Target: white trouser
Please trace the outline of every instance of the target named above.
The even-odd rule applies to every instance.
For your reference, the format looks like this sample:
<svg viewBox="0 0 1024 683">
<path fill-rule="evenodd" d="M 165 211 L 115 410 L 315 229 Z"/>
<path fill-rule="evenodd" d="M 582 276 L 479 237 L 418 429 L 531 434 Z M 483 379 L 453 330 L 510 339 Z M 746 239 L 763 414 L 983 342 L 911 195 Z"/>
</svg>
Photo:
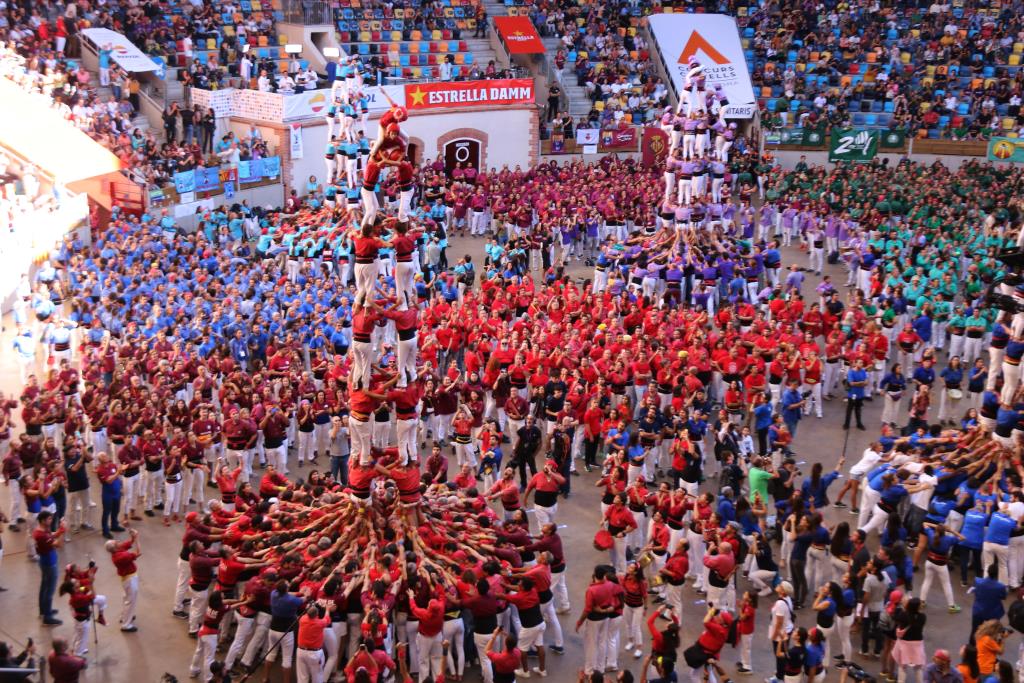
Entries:
<svg viewBox="0 0 1024 683">
<path fill-rule="evenodd" d="M 313 438 L 314 432 L 297 430 L 297 461 L 300 463 L 311 461 L 313 456 Z"/>
<path fill-rule="evenodd" d="M 608 633 L 607 629 L 608 623 L 607 619 L 594 620 L 586 619 L 583 624 L 584 636 L 584 671 L 588 676 L 595 671 L 604 672 L 604 663 L 599 658 L 607 643 Z"/>
<path fill-rule="evenodd" d="M 369 462 L 371 457 L 372 437 L 372 426 L 369 420 L 364 422 L 350 416 L 349 421 L 349 430 L 351 441 L 351 452 L 353 456 L 358 458 L 360 464 L 366 466 Z"/>
<path fill-rule="evenodd" d="M 938 581 L 942 589 L 946 599 L 947 606 L 951 606 L 955 605 L 953 591 L 948 566 L 940 566 L 926 560 L 925 565 L 925 576 L 919 597 L 923 601 L 927 601 L 928 596 L 933 582 Z"/>
<path fill-rule="evenodd" d="M 1008 577 L 1008 568 L 1009 546 L 985 541 L 983 544 L 982 551 L 982 567 L 988 567 L 995 559 L 998 566 L 998 581 L 1007 585 Z"/>
<path fill-rule="evenodd" d="M 188 561 L 180 559 L 180 556 L 177 560 L 177 576 L 173 611 L 183 611 L 184 607 L 184 601 L 188 591 L 188 586 L 191 573 Z"/>
<path fill-rule="evenodd" d="M 619 641 L 623 618 L 621 615 L 614 615 L 607 620 L 606 633 L 606 637 L 604 641 L 603 656 L 599 660 L 603 665 L 603 670 L 618 669 L 618 659 Z"/>
<path fill-rule="evenodd" d="M 1021 585 L 1022 575 L 1024 572 L 1024 536 L 1015 536 L 1010 539 L 1008 566 L 1008 587 L 1015 588 Z"/>
<path fill-rule="evenodd" d="M 181 496 L 181 508 L 187 507 L 189 500 L 195 500 L 201 509 L 205 502 L 206 471 L 198 468 L 185 469 L 183 476 L 183 488 Z"/>
<path fill-rule="evenodd" d="M 243 616 L 235 612 L 236 626 L 235 634 L 224 661 L 225 665 L 225 669 L 230 670 L 241 654 L 252 632 L 255 625 L 255 618 Z"/>
<path fill-rule="evenodd" d="M 271 620 L 271 615 L 267 612 L 260 612 L 256 615 L 252 638 L 251 638 L 242 657 L 242 664 L 247 667 L 251 666 L 267 643 L 269 632 L 269 627 Z"/>
<path fill-rule="evenodd" d="M 858 523 L 858 528 L 863 529 L 869 518 L 871 517 L 873 509 L 880 498 L 880 493 L 872 488 L 864 481 L 861 488 L 861 499 L 859 508 Z"/>
<path fill-rule="evenodd" d="M 143 475 L 145 477 L 144 484 L 145 509 L 150 511 L 157 505 L 163 502 L 164 485 L 165 481 L 162 466 L 161 469 L 154 471 L 145 471 Z"/>
<path fill-rule="evenodd" d="M 189 592 L 191 600 L 189 612 L 189 633 L 196 633 L 202 625 L 202 621 L 205 614 L 209 599 L 209 586 L 206 589 L 200 590 L 190 587 Z"/>
<path fill-rule="evenodd" d="M 406 387 L 409 381 L 414 381 L 417 375 L 416 366 L 417 344 L 417 338 L 415 335 L 410 339 L 405 340 L 401 339 L 398 342 L 398 361 L 397 370 L 399 373 L 398 387 Z"/>
<path fill-rule="evenodd" d="M 182 480 L 175 482 L 165 482 L 164 487 L 165 506 L 163 512 L 165 518 L 179 513 L 181 508 L 181 498 L 183 487 Z"/>
<path fill-rule="evenodd" d="M 368 388 L 371 376 L 372 350 L 372 344 L 360 341 L 353 341 L 350 348 L 350 353 L 352 360 L 352 370 L 350 378 L 354 385 L 358 387 Z"/>
<path fill-rule="evenodd" d="M 534 509 L 536 521 L 539 528 L 548 523 L 555 523 L 555 519 L 558 507 L 557 501 L 554 505 L 547 507 L 535 504 Z"/>
<path fill-rule="evenodd" d="M 461 618 L 447 619 L 444 623 L 442 633 L 443 639 L 449 641 L 449 647 L 446 659 L 448 673 L 462 677 L 465 667 L 464 635 L 465 627 Z"/>
<path fill-rule="evenodd" d="M 81 621 L 75 620 L 72 646 L 72 650 L 76 656 L 84 656 L 88 651 L 88 643 L 92 628 L 93 617 L 92 616 Z M 93 602 L 95 609 L 102 613 L 106 606 L 106 597 L 102 595 L 96 595 Z"/>
<path fill-rule="evenodd" d="M 752 648 L 753 634 L 740 634 L 739 651 L 740 664 L 744 669 L 751 670 L 751 652 Z"/>
<path fill-rule="evenodd" d="M 555 607 L 558 612 L 568 612 L 570 609 L 565 573 L 564 569 L 560 572 L 552 572 L 552 579 L 551 590 L 554 596 Z"/>
<path fill-rule="evenodd" d="M 270 630 L 267 637 L 268 647 L 269 648 L 265 658 L 266 662 L 275 662 L 280 656 L 281 662 L 282 669 L 291 669 L 293 657 L 295 649 L 295 635 L 294 631 L 281 632 L 280 631 Z"/>
<path fill-rule="evenodd" d="M 634 607 L 625 605 L 623 615 L 623 627 L 627 644 L 627 650 L 630 644 L 639 649 L 642 643 L 642 628 L 644 613 L 644 606 Z"/>
<path fill-rule="evenodd" d="M 375 263 L 356 263 L 354 267 L 355 281 L 357 292 L 357 299 L 360 303 L 373 296 L 373 285 L 377 278 L 379 271 L 379 266 Z"/>
<path fill-rule="evenodd" d="M 190 665 L 190 675 L 193 677 L 199 677 L 205 683 L 207 683 L 212 680 L 211 666 L 216 654 L 218 638 L 218 633 L 200 636 L 197 640 L 196 647 Z"/>
<path fill-rule="evenodd" d="M 312 650 L 298 648 L 296 660 L 296 671 L 297 683 L 323 683 L 325 657 L 322 649 Z"/>
<path fill-rule="evenodd" d="M 139 502 L 142 495 L 143 481 L 143 475 L 140 473 L 133 476 L 122 478 L 123 484 L 122 515 L 127 518 L 131 512 L 135 512 L 139 507 Z"/>
<path fill-rule="evenodd" d="M 564 646 L 562 629 L 555 610 L 554 599 L 540 604 L 541 611 L 545 626 L 545 634 L 551 634 L 552 646 L 560 648 Z M 545 643 L 538 643 L 542 645 Z"/>
<path fill-rule="evenodd" d="M 69 492 L 67 502 L 67 511 L 70 523 L 72 529 L 76 529 L 82 525 L 89 523 L 89 489 Z"/>
<path fill-rule="evenodd" d="M 21 492 L 19 480 L 11 478 L 8 482 L 10 497 L 9 522 L 13 524 L 16 520 L 24 518 L 24 498 Z"/>
<path fill-rule="evenodd" d="M 136 615 L 139 579 L 137 573 L 122 579 L 123 599 L 120 620 L 121 627 L 127 627 L 133 625 Z"/>
<path fill-rule="evenodd" d="M 441 633 L 431 636 L 425 636 L 417 631 L 416 637 L 419 682 L 422 683 L 429 678 L 434 679 L 441 673 L 443 658 L 442 637 Z"/>
<path fill-rule="evenodd" d="M 408 306 L 410 308 L 415 306 L 417 301 L 417 296 L 415 288 L 414 279 L 416 272 L 416 268 L 414 263 L 410 261 L 409 262 L 399 261 L 396 266 L 396 292 L 399 296 L 398 303 L 400 311 Z M 400 295 L 405 294 L 404 298 Z"/>
<path fill-rule="evenodd" d="M 265 448 L 265 454 L 268 464 L 273 465 L 277 471 L 284 475 L 288 474 L 287 462 L 288 452 L 288 443 L 286 439 L 280 446 L 274 447 L 269 447 Z"/>
<path fill-rule="evenodd" d="M 415 460 L 417 455 L 417 446 L 416 441 L 418 420 L 414 418 L 406 420 L 397 420 L 397 445 L 401 461 L 404 465 L 411 460 Z"/>
<path fill-rule="evenodd" d="M 474 633 L 473 636 L 474 643 L 479 654 L 479 658 L 481 670 L 481 675 L 483 683 L 493 683 L 493 670 L 489 658 L 484 654 L 486 645 L 491 638 L 491 634 L 484 634 Z"/>
</svg>

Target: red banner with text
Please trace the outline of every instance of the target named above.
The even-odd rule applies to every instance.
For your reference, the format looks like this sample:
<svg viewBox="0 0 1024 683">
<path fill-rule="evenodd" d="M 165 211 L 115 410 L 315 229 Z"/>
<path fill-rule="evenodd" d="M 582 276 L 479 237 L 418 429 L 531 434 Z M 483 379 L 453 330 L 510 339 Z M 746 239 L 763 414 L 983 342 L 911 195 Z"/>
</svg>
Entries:
<svg viewBox="0 0 1024 683">
<path fill-rule="evenodd" d="M 493 18 L 495 28 L 504 41 L 510 54 L 545 54 L 545 47 L 531 19 L 527 16 L 499 16 Z"/>
<path fill-rule="evenodd" d="M 460 82 L 436 82 L 409 84 L 405 86 L 405 105 L 410 110 L 417 110 L 462 107 L 532 103 L 535 96 L 533 79 L 495 79 L 491 80 Z"/>
</svg>

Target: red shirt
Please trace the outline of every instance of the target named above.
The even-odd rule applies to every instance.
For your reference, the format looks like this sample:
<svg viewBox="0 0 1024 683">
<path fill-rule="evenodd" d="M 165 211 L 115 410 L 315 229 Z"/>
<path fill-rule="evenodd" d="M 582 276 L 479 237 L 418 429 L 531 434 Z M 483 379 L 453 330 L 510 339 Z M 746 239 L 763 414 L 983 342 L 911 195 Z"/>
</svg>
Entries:
<svg viewBox="0 0 1024 683">
<path fill-rule="evenodd" d="M 519 648 L 515 648 L 510 651 L 494 652 L 495 651 L 487 652 L 487 656 L 491 661 L 493 669 L 496 673 L 509 674 L 513 674 L 519 667 L 521 663 L 521 652 Z"/>
<path fill-rule="evenodd" d="M 419 633 L 426 637 L 432 637 L 438 634 L 442 631 L 444 622 L 444 601 L 440 599 L 430 599 L 427 608 L 420 608 L 412 601 L 410 601 L 410 613 L 419 620 L 419 624 L 418 629 Z"/>
<path fill-rule="evenodd" d="M 137 568 L 135 562 L 139 555 L 129 550 L 119 550 L 112 554 L 112 561 L 116 569 L 117 575 L 122 578 L 129 577 L 137 572 Z"/>
</svg>

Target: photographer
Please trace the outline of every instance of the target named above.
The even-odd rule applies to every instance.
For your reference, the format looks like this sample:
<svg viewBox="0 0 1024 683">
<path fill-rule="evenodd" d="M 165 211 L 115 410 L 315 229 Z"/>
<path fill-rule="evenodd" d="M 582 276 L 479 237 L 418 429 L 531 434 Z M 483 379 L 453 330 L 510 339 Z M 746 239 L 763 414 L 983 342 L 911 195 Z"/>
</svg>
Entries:
<svg viewBox="0 0 1024 683">
<path fill-rule="evenodd" d="M 1004 641 L 1009 632 L 998 619 L 992 619 L 982 623 L 975 632 L 975 644 L 977 651 L 978 669 L 981 677 L 994 673 L 997 669 L 999 656 L 1003 654 L 1005 645 Z"/>
</svg>

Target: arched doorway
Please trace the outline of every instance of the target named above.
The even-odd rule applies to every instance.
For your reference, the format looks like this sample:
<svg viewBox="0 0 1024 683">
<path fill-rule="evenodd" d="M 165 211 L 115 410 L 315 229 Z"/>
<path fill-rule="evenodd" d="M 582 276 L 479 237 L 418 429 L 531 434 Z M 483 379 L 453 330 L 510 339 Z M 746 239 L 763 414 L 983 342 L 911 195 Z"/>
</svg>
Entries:
<svg viewBox="0 0 1024 683">
<path fill-rule="evenodd" d="M 466 138 L 449 141 L 443 147 L 445 169 L 448 174 L 460 163 L 465 167 L 471 166 L 480 170 L 481 144 L 479 140 Z"/>
</svg>

